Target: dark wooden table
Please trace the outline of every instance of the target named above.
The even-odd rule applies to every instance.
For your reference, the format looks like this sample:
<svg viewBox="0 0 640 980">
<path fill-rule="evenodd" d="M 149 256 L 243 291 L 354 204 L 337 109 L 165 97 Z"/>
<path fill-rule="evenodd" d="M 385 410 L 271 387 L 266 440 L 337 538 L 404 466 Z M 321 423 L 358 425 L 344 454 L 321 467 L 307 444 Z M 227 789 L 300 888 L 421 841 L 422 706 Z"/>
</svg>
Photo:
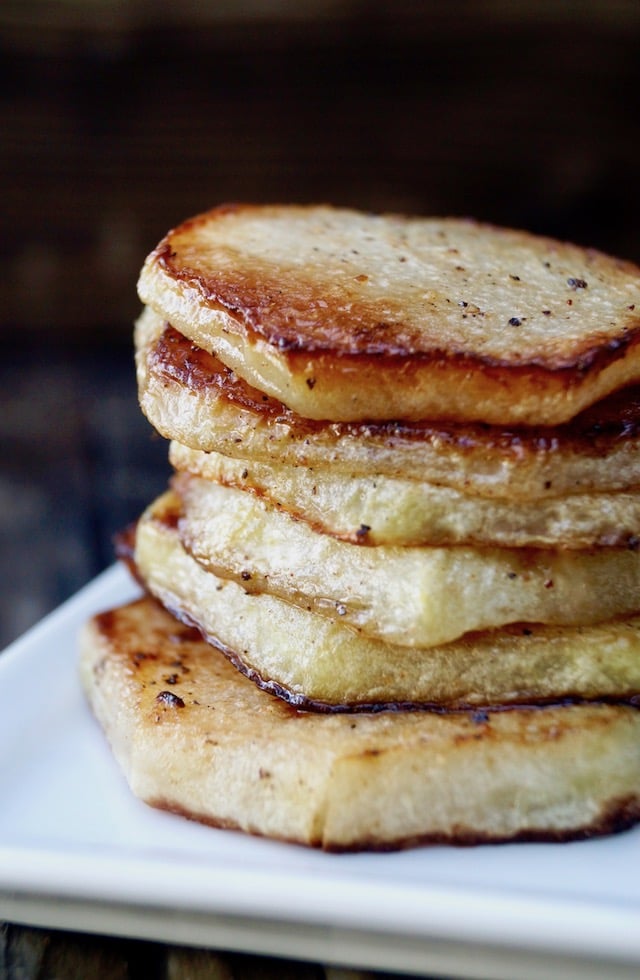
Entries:
<svg viewBox="0 0 640 980">
<path fill-rule="evenodd" d="M 137 407 L 132 351 L 129 346 L 77 348 L 31 343 L 27 349 L 4 347 L 0 368 L 0 443 L 3 447 L 0 469 L 0 643 L 1 648 L 114 561 L 112 539 L 115 532 L 129 523 L 165 484 L 169 472 L 166 443 L 154 434 Z"/>
<path fill-rule="evenodd" d="M 164 946 L 141 941 L 123 940 L 69 933 L 59 933 L 0 923 L 0 979 L 5 980 L 385 980 L 394 980 L 395 975 L 348 969 L 333 966 L 243 954 Z"/>
</svg>

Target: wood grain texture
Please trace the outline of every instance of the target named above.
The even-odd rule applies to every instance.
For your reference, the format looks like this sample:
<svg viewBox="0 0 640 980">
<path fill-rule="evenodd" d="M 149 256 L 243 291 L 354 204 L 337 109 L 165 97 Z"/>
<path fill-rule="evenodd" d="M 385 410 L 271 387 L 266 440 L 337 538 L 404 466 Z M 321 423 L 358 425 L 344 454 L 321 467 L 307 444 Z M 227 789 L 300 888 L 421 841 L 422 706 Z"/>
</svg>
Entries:
<svg viewBox="0 0 640 980">
<path fill-rule="evenodd" d="M 0 923 L 0 977 L 4 980 L 377 980 L 401 980 L 399 975 L 346 968 L 340 966 L 263 956 L 167 945 L 145 941 L 100 937 Z"/>
</svg>

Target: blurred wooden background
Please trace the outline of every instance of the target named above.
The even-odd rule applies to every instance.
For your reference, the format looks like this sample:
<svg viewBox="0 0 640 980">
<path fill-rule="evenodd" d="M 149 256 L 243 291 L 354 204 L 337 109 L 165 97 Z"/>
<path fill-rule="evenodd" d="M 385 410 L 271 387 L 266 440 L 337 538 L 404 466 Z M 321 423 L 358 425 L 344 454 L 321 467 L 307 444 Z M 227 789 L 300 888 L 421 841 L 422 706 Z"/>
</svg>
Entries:
<svg viewBox="0 0 640 980">
<path fill-rule="evenodd" d="M 462 213 L 566 236 L 640 259 L 638 177 L 640 141 L 640 5 L 634 0 L 394 0 L 227 0 L 223 2 L 140 0 L 4 0 L 0 12 L 0 176 L 4 193 L 0 308 L 9 327 L 76 339 L 84 346 L 127 333 L 137 305 L 133 283 L 142 257 L 166 229 L 184 217 L 225 200 L 317 200 L 428 213 Z"/>
<path fill-rule="evenodd" d="M 6 642 L 111 560 L 111 535 L 118 525 L 134 516 L 167 477 L 165 445 L 153 439 L 136 406 L 131 359 L 131 324 L 139 309 L 134 285 L 142 258 L 168 228 L 185 217 L 225 200 L 321 201 L 434 214 L 466 214 L 570 238 L 640 260 L 640 4 L 635 0 L 286 0 L 4 0 L 0 7 L 1 322 L 0 425 L 4 449 L 0 466 L 0 642 Z"/>
</svg>

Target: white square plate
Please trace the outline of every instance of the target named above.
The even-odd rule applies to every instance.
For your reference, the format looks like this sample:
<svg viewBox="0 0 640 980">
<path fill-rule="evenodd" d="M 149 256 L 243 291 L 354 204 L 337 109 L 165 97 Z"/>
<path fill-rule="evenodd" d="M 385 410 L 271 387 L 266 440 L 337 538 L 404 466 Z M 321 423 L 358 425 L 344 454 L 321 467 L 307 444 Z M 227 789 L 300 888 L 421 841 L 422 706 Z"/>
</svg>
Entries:
<svg viewBox="0 0 640 980">
<path fill-rule="evenodd" d="M 389 854 L 330 855 L 226 831 L 213 830 L 146 807 L 131 795 L 86 704 L 76 676 L 76 633 L 87 616 L 137 595 L 124 568 L 113 567 L 0 655 L 0 917 L 11 921 L 341 963 L 367 968 L 485 978 L 588 977 L 637 977 L 640 970 L 640 829 L 606 839 L 559 845 L 517 845 L 462 848 L 434 847 Z"/>
</svg>

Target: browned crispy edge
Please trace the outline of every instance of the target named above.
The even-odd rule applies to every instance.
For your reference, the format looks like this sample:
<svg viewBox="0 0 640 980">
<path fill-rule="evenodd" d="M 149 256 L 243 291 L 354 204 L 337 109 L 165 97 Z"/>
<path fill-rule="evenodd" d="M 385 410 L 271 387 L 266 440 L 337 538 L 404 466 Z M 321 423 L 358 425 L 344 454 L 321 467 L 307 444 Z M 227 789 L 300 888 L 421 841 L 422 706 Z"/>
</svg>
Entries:
<svg viewBox="0 0 640 980">
<path fill-rule="evenodd" d="M 175 248 L 176 238 L 228 214 L 257 209 L 255 205 L 226 204 L 188 219 L 167 234 L 152 252 L 152 261 L 174 280 L 184 282 L 197 289 L 208 307 L 221 310 L 235 320 L 251 344 L 260 337 L 275 347 L 294 373 L 306 368 L 310 354 L 319 367 L 326 357 L 328 367 L 337 356 L 362 370 L 369 364 L 379 367 L 381 359 L 403 368 L 406 380 L 413 366 L 419 371 L 426 363 L 443 368 L 453 364 L 464 371 L 478 371 L 498 382 L 528 377 L 563 376 L 564 387 L 580 386 L 588 373 L 600 371 L 640 343 L 640 317 L 630 308 L 631 317 L 622 334 L 601 343 L 587 342 L 568 357 L 553 356 L 533 358 L 526 364 L 515 364 L 510 360 L 466 352 L 436 348 L 420 351 L 406 345 L 400 346 L 387 336 L 387 324 L 378 322 L 378 313 L 364 304 L 360 315 L 367 326 L 366 331 L 353 331 L 353 321 L 359 314 L 352 303 L 348 312 L 334 311 L 331 324 L 319 338 L 299 329 L 291 316 L 274 314 L 274 298 L 282 291 L 274 284 L 243 280 L 241 289 L 233 276 L 227 283 L 220 271 L 214 278 L 183 264 Z M 554 252 L 561 243 L 551 239 L 466 219 L 465 223 L 498 235 L 535 239 L 539 246 Z M 591 261 L 599 259 L 635 276 L 640 275 L 640 270 L 632 263 L 600 253 L 594 249 L 584 249 Z M 307 287 L 304 304 L 325 303 L 324 297 Z M 353 349 L 344 350 L 344 337 L 352 338 Z"/>
<path fill-rule="evenodd" d="M 189 613 L 175 605 L 163 604 L 150 592 L 134 561 L 135 523 L 116 537 L 116 549 L 119 559 L 124 563 L 135 580 L 143 589 L 148 597 L 163 608 L 178 622 L 195 631 L 200 638 L 222 654 L 239 672 L 264 692 L 276 697 L 294 709 L 322 714 L 350 713 L 355 714 L 394 711 L 421 711 L 439 714 L 458 713 L 469 713 L 474 722 L 483 723 L 490 713 L 513 709 L 534 710 L 540 708 L 585 703 L 620 704 L 640 709 L 640 692 L 631 689 L 625 696 L 588 698 L 579 695 L 540 699 L 534 703 L 525 699 L 502 704 L 455 701 L 447 703 L 403 701 L 351 702 L 333 703 L 307 697 L 303 693 L 294 692 L 279 682 L 264 678 L 259 671 L 246 664 L 238 653 L 221 642 L 215 635 L 208 632 Z"/>
<path fill-rule="evenodd" d="M 463 826 L 454 827 L 450 834 L 429 834 L 408 836 L 389 841 L 381 841 L 373 837 L 360 838 L 352 845 L 323 844 L 322 840 L 315 840 L 304 844 L 335 853 L 354 853 L 359 851 L 386 852 L 402 850 L 429 845 L 441 845 L 467 847 L 490 844 L 531 843 L 562 843 L 618 834 L 628 830 L 640 821 L 640 797 L 632 794 L 608 802 L 599 815 L 591 822 L 575 828 L 552 830 L 541 828 L 528 828 L 519 830 L 512 835 L 494 835 L 477 832 Z M 193 812 L 165 798 L 158 797 L 145 800 L 148 805 L 218 829 L 241 831 L 259 837 L 267 836 L 251 828 L 247 829 L 230 820 L 219 820 Z M 269 835 L 272 839 L 291 844 L 301 844 L 299 840 Z"/>
<path fill-rule="evenodd" d="M 217 818 L 193 811 L 167 797 L 157 796 L 144 798 L 148 805 L 215 828 L 240 831 L 257 836 L 275 838 L 287 843 L 303 844 L 333 852 L 380 851 L 393 851 L 425 845 L 441 845 L 468 846 L 522 842 L 549 842 L 556 843 L 621 833 L 640 821 L 640 795 L 631 793 L 608 801 L 593 820 L 580 826 L 551 830 L 547 828 L 523 828 L 509 835 L 495 835 L 476 831 L 461 824 L 453 826 L 450 833 L 415 834 L 384 841 L 372 836 L 361 837 L 349 845 L 341 845 L 317 839 L 306 841 L 271 834 L 267 835 L 252 827 L 246 827 L 231 819 Z M 466 714 L 473 724 L 486 725 L 490 720 L 490 714 L 505 710 L 542 710 L 555 704 L 544 705 L 500 705 L 479 710 L 459 708 L 452 710 L 438 706 L 435 710 L 440 714 Z M 112 632 L 115 610 L 110 609 L 96 615 L 93 619 L 97 629 L 107 636 Z M 373 711 L 434 710 L 433 706 L 403 704 L 374 706 Z M 199 639 L 202 634 L 197 627 L 193 628 L 188 617 L 180 616 L 177 621 L 185 623 L 195 635 L 189 639 Z M 287 703 L 286 708 L 293 713 L 316 709 L 308 705 L 300 706 Z M 153 597 L 144 596 L 137 603 L 152 601 L 162 608 Z M 224 655 L 228 652 L 216 643 L 216 648 Z M 351 710 L 346 706 L 340 706 L 339 711 Z M 572 702 L 563 701 L 554 706 L 561 706 Z M 183 702 L 171 695 L 181 706 Z M 268 694 L 277 693 L 267 689 Z M 357 710 L 366 710 L 362 705 Z"/>
<path fill-rule="evenodd" d="M 503 426 L 477 423 L 397 422 L 320 422 L 301 417 L 277 400 L 256 390 L 217 359 L 167 324 L 148 355 L 151 369 L 193 391 L 211 389 L 229 402 L 258 415 L 268 423 L 285 422 L 301 440 L 315 432 L 330 431 L 335 438 L 346 437 L 414 440 L 455 446 L 462 450 L 481 448 L 506 451 L 555 452 L 567 446 L 597 457 L 609 451 L 614 442 L 636 438 L 640 435 L 640 385 L 629 386 L 610 395 L 580 413 L 569 422 L 556 426 Z"/>
</svg>

